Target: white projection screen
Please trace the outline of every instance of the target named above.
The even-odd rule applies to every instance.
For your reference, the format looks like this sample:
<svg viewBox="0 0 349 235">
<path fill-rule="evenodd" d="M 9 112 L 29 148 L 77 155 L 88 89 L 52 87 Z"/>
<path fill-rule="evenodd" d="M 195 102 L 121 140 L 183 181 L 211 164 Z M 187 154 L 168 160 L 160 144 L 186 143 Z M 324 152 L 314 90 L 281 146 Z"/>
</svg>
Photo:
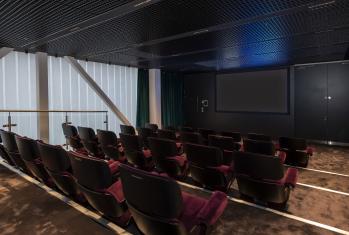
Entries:
<svg viewBox="0 0 349 235">
<path fill-rule="evenodd" d="M 278 69 L 280 70 L 256 71 L 252 72 L 228 73 L 217 74 L 216 79 L 216 111 L 227 112 L 250 112 L 273 113 L 280 113 L 284 114 L 289 112 L 289 94 L 288 69 Z"/>
</svg>

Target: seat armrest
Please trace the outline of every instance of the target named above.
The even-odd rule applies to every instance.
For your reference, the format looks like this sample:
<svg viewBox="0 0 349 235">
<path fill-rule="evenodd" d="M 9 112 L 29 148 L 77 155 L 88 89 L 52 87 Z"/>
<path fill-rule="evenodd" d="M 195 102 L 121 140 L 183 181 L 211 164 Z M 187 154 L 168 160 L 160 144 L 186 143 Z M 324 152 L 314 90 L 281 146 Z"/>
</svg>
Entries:
<svg viewBox="0 0 349 235">
<path fill-rule="evenodd" d="M 284 182 L 286 186 L 290 186 L 294 188 L 296 185 L 298 178 L 298 170 L 294 168 L 288 168 L 285 174 L 285 182 Z"/>
<path fill-rule="evenodd" d="M 208 225 L 213 225 L 223 213 L 226 207 L 228 202 L 227 197 L 225 193 L 219 191 L 215 191 L 211 196 L 204 207 L 201 209 L 197 216 L 198 220 L 200 223 L 210 226 Z"/>
<path fill-rule="evenodd" d="M 284 164 L 284 163 L 286 159 L 286 153 L 280 150 L 278 152 L 278 156 L 280 159 L 282 164 Z"/>
</svg>

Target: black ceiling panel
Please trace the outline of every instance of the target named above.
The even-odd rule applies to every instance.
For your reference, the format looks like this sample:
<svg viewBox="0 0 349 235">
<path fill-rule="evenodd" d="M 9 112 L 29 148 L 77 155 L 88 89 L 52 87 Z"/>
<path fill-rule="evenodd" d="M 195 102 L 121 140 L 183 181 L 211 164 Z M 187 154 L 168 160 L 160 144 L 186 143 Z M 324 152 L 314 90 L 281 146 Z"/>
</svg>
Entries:
<svg viewBox="0 0 349 235">
<path fill-rule="evenodd" d="M 54 1 L 36 0 L 16 0 L 10 1 L 0 0 L 0 46 L 14 47 L 18 50 L 43 51 L 59 56 L 70 55 L 80 59 L 86 59 L 103 62 L 153 68 L 157 67 L 180 70 L 206 70 L 269 66 L 344 59 L 348 50 L 349 32 L 349 1 L 345 0 L 238 0 L 234 1 L 220 0 L 153 0 L 149 1 L 133 0 L 58 0 Z"/>
</svg>

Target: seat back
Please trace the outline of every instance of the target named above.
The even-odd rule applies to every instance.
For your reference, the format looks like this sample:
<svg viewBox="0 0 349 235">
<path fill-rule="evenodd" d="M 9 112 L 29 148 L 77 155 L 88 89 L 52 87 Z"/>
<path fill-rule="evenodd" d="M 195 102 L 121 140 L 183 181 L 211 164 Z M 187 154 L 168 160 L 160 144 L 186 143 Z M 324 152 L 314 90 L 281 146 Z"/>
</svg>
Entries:
<svg viewBox="0 0 349 235">
<path fill-rule="evenodd" d="M 2 157 L 5 161 L 6 159 L 7 163 L 13 166 L 15 165 L 15 164 L 9 156 L 5 149 L 6 148 L 2 145 L 2 141 L 1 136 L 0 134 L 0 157 Z"/>
<path fill-rule="evenodd" d="M 180 176 L 182 172 L 180 167 L 178 163 L 174 160 L 173 159 L 169 159 L 169 157 L 173 157 L 177 156 L 177 149 L 176 142 L 172 140 L 167 139 L 150 137 L 149 139 L 149 143 L 153 158 L 155 162 L 156 168 L 165 172 L 170 176 L 172 177 L 176 177 Z"/>
<path fill-rule="evenodd" d="M 208 136 L 210 135 L 214 135 L 215 133 L 215 131 L 210 129 L 206 129 L 200 128 L 198 129 L 198 133 L 200 133 L 202 137 L 206 140 L 208 140 Z"/>
<path fill-rule="evenodd" d="M 239 150 L 240 146 L 239 144 L 235 143 L 233 138 L 224 136 L 213 135 L 209 135 L 208 138 L 208 142 L 210 146 L 214 146 L 220 148 L 223 152 L 224 150 L 231 151 L 235 151 Z"/>
<path fill-rule="evenodd" d="M 165 234 L 187 234 L 183 225 L 179 222 L 178 218 L 182 210 L 182 200 L 181 191 L 177 183 L 173 180 L 167 177 L 160 176 L 133 168 L 126 165 L 122 164 L 120 168 L 120 174 L 123 185 L 123 190 L 127 203 L 138 228 L 145 234 L 152 234 L 156 235 Z"/>
<path fill-rule="evenodd" d="M 263 154 L 268 155 L 275 155 L 275 147 L 273 143 L 269 141 L 262 141 L 247 139 L 245 139 L 244 142 L 244 151 L 247 152 Z"/>
<path fill-rule="evenodd" d="M 199 144 L 203 144 L 203 142 L 202 138 L 200 134 L 196 132 L 183 132 L 183 130 L 180 134 L 180 139 L 182 143 L 190 143 Z"/>
<path fill-rule="evenodd" d="M 112 184 L 112 176 L 108 165 L 105 161 L 95 158 L 87 156 L 74 152 L 70 151 L 68 153 L 73 171 L 76 178 L 79 184 L 92 190 L 99 190 L 107 188 Z"/>
<path fill-rule="evenodd" d="M 208 188 L 215 189 L 220 189 L 224 188 L 228 183 L 224 173 L 214 168 L 221 166 L 223 162 L 223 157 L 222 152 L 219 148 L 210 146 L 199 145 L 195 144 L 185 144 L 184 147 L 189 164 L 190 172 L 192 177 L 195 181 Z"/>
<path fill-rule="evenodd" d="M 104 158 L 104 157 L 99 146 L 98 140 L 93 129 L 88 127 L 82 127 L 78 126 L 78 130 L 82 143 L 87 151 L 88 151 L 88 153 L 95 157 Z"/>
<path fill-rule="evenodd" d="M 139 128 L 138 131 L 139 136 L 140 136 L 144 146 L 147 146 L 145 147 L 149 148 L 149 144 L 148 139 L 150 137 L 155 137 L 157 136 L 155 132 L 152 129 L 148 128 Z"/>
<path fill-rule="evenodd" d="M 44 168 L 44 166 L 41 161 L 40 154 L 37 146 L 37 142 L 34 140 L 29 138 L 23 137 L 17 135 L 15 138 L 21 158 L 23 159 L 27 167 L 34 176 L 38 179 L 43 182 L 48 182 L 49 176 Z"/>
<path fill-rule="evenodd" d="M 124 147 L 125 155 L 127 159 L 130 163 L 140 167 L 144 167 L 146 164 L 146 160 L 144 156 L 142 151 L 142 147 L 140 143 L 141 142 L 138 136 L 134 135 L 124 134 L 120 133 L 120 139 L 123 146 Z"/>
<path fill-rule="evenodd" d="M 27 167 L 24 161 L 21 157 L 19 153 L 15 138 L 16 134 L 12 132 L 9 132 L 4 130 L 0 130 L 0 133 L 5 150 L 12 161 L 16 166 L 20 168 L 23 172 L 31 174 L 29 173 L 31 173 Z"/>
<path fill-rule="evenodd" d="M 78 194 L 77 187 L 74 179 L 71 174 L 71 166 L 69 158 L 67 153 L 61 146 L 57 146 L 48 144 L 41 142 L 36 142 L 40 153 L 41 158 L 46 170 L 53 180 L 57 187 L 67 195 L 73 195 L 73 196 Z"/>
<path fill-rule="evenodd" d="M 99 141 L 101 148 L 103 152 L 107 157 L 111 159 L 118 160 L 119 158 L 119 154 L 117 141 L 117 137 L 115 133 L 111 131 L 101 130 L 98 129 L 97 132 L 98 141 Z"/>
<path fill-rule="evenodd" d="M 126 125 L 122 125 L 121 123 L 120 128 L 120 130 L 122 134 L 136 135 L 134 134 L 136 134 L 135 130 L 133 126 Z"/>
<path fill-rule="evenodd" d="M 281 149 L 286 149 L 290 151 L 296 151 L 298 150 L 303 151 L 307 149 L 307 141 L 304 139 L 296 138 L 284 137 L 280 137 L 279 140 L 279 144 Z"/>
<path fill-rule="evenodd" d="M 195 132 L 194 128 L 190 127 L 182 126 L 180 129 L 180 131 L 185 132 Z"/>
<path fill-rule="evenodd" d="M 272 137 L 270 136 L 269 136 L 262 134 L 253 133 L 249 133 L 247 137 L 247 139 L 262 141 L 270 141 L 270 142 L 272 141 Z"/>
<path fill-rule="evenodd" d="M 146 126 L 145 127 L 150 129 L 154 132 L 157 132 L 158 128 L 158 125 L 156 124 L 148 123 L 144 125 Z"/>
<path fill-rule="evenodd" d="M 65 123 L 62 123 L 62 125 L 63 133 L 69 145 L 74 149 L 81 149 L 83 146 L 81 142 L 81 140 L 78 134 L 78 132 L 75 126 L 69 125 Z"/>
<path fill-rule="evenodd" d="M 233 138 L 233 141 L 236 142 L 240 142 L 242 138 L 241 139 L 241 135 L 240 132 L 234 132 L 224 131 L 220 133 L 222 134 L 220 135 Z"/>
<path fill-rule="evenodd" d="M 174 140 L 178 139 L 176 138 L 176 134 L 174 130 L 160 129 L 159 128 L 157 135 L 158 133 L 158 137 L 161 138 L 173 140 Z"/>
<path fill-rule="evenodd" d="M 241 194 L 245 195 L 264 201 L 278 203 L 283 203 L 288 200 L 289 190 L 288 192 L 283 184 L 277 182 L 284 177 L 284 168 L 279 158 L 274 156 L 259 154 L 243 152 L 234 152 L 234 169 L 236 174 L 239 190 Z"/>
</svg>

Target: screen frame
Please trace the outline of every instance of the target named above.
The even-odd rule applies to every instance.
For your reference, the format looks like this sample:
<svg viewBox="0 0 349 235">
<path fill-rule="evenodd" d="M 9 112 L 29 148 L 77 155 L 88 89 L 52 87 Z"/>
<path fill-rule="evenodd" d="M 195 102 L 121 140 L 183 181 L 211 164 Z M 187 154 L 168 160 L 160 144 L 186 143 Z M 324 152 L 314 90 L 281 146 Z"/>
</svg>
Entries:
<svg viewBox="0 0 349 235">
<path fill-rule="evenodd" d="M 216 72 L 215 75 L 214 89 L 215 95 L 214 93 L 215 105 L 215 112 L 220 113 L 227 113 L 248 114 L 264 114 L 285 115 L 290 115 L 290 92 L 291 88 L 290 79 L 290 68 L 288 67 L 280 67 L 278 68 L 263 69 L 253 70 L 246 70 L 230 71 Z M 287 78 L 286 76 L 287 94 L 286 101 L 287 103 L 286 112 L 269 112 L 249 111 L 241 111 L 237 110 L 233 111 L 225 110 L 218 110 L 217 107 L 217 75 L 222 74 L 229 74 L 249 72 L 256 72 L 261 71 L 259 72 L 266 71 L 272 71 L 274 70 L 287 70 L 286 73 Z"/>
</svg>

